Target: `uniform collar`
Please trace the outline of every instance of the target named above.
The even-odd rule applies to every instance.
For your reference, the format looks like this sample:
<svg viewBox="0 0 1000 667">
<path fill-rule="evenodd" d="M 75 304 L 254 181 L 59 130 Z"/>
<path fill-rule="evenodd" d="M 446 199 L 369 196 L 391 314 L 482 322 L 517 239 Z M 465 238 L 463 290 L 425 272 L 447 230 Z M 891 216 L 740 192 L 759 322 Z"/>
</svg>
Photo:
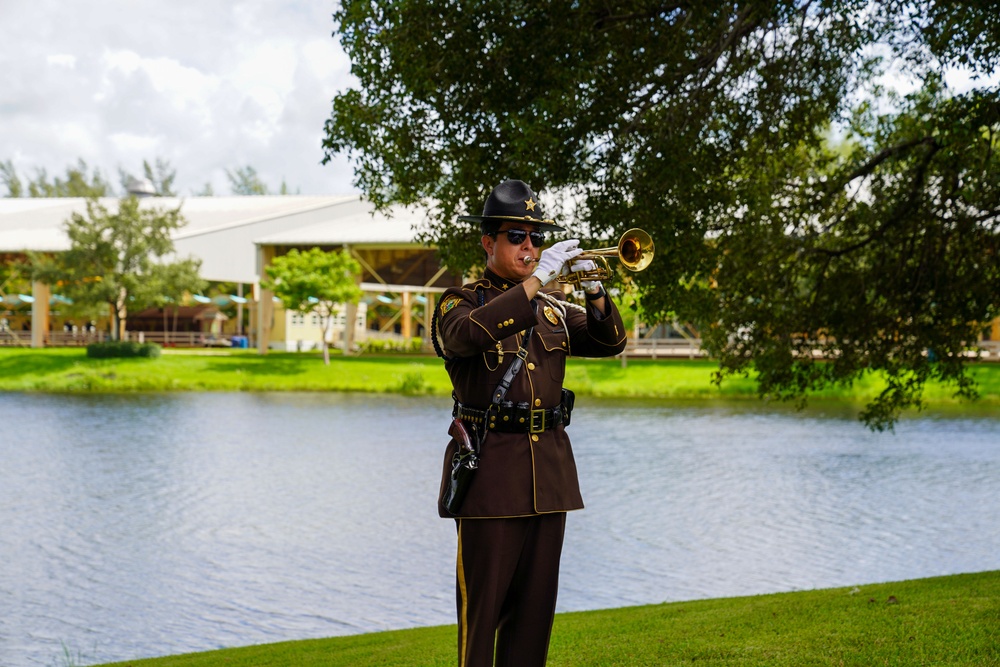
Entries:
<svg viewBox="0 0 1000 667">
<path fill-rule="evenodd" d="M 519 282 L 500 277 L 500 276 L 488 268 L 484 270 L 483 279 L 488 280 L 491 286 L 502 291 L 506 291 L 520 284 Z"/>
</svg>

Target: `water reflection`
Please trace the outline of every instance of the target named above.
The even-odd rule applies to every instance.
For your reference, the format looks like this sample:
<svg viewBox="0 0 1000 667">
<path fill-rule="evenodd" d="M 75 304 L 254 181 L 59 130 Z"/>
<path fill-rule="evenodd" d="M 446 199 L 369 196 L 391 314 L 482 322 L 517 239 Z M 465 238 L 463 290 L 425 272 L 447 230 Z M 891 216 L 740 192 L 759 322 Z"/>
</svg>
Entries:
<svg viewBox="0 0 1000 667">
<path fill-rule="evenodd" d="M 453 622 L 454 526 L 437 518 L 434 500 L 449 404 L 443 399 L 324 394 L 173 394 L 129 396 L 56 396 L 0 395 L 0 458 L 0 520 L 4 527 L 0 550 L 0 663 L 8 667 L 56 664 L 65 644 L 82 664 L 257 643 Z M 1000 419 L 932 416 L 903 421 L 895 435 L 869 433 L 847 411 L 796 413 L 755 403 L 724 405 L 581 401 L 571 427 L 588 508 L 569 517 L 560 604 L 561 611 L 873 582 L 997 568 L 1000 564 L 995 518 L 1000 506 Z"/>
<path fill-rule="evenodd" d="M 894 435 L 869 433 L 849 417 L 762 410 L 750 403 L 723 407 L 621 407 L 619 413 L 629 424 L 628 431 L 601 432 L 604 409 L 589 410 L 578 422 L 584 433 L 575 438 L 587 487 L 588 511 L 573 517 L 585 530 L 570 533 L 570 540 L 588 539 L 585 557 L 576 557 L 584 548 L 570 549 L 566 572 L 581 572 L 580 589 L 591 579 L 606 581 L 608 593 L 599 600 L 608 604 L 635 603 L 835 586 L 994 568 L 1000 560 L 995 555 L 1000 542 L 991 526 L 1000 488 L 1000 422 L 992 420 L 906 420 Z M 609 539 L 588 542 L 606 526 Z"/>
</svg>

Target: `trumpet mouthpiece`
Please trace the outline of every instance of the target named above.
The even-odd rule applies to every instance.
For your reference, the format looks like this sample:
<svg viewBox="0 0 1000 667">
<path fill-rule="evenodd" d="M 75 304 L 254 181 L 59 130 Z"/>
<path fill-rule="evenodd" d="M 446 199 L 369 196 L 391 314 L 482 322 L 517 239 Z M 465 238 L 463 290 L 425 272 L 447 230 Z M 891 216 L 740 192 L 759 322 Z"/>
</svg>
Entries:
<svg viewBox="0 0 1000 667">
<path fill-rule="evenodd" d="M 536 259 L 529 255 L 523 257 L 522 260 L 524 264 L 531 264 L 540 261 Z"/>
</svg>

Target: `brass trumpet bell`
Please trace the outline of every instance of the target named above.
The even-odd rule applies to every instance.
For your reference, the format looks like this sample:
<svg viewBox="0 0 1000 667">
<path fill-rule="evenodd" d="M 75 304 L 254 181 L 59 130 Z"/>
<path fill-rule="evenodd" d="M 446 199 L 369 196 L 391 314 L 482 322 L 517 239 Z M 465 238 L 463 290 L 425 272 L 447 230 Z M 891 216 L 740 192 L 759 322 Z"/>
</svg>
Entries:
<svg viewBox="0 0 1000 667">
<path fill-rule="evenodd" d="M 642 271 L 647 268 L 652 261 L 655 252 L 654 243 L 650 235 L 641 229 L 634 228 L 625 232 L 621 237 L 617 246 L 584 251 L 573 260 L 589 259 L 595 261 L 597 268 L 587 271 L 576 271 L 565 274 L 559 277 L 559 282 L 578 285 L 583 281 L 599 281 L 608 280 L 613 275 L 607 258 L 617 258 L 627 270 L 634 272 Z"/>
</svg>

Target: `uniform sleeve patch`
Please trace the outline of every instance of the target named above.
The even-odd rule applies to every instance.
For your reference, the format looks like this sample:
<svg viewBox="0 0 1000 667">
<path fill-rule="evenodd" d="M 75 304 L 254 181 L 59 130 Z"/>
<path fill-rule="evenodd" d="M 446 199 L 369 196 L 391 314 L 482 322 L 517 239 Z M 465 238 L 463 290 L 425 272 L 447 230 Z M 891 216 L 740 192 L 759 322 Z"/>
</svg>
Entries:
<svg viewBox="0 0 1000 667">
<path fill-rule="evenodd" d="M 458 304 L 463 299 L 455 295 L 450 295 L 443 300 L 440 305 L 440 314 L 443 316 Z"/>
</svg>

